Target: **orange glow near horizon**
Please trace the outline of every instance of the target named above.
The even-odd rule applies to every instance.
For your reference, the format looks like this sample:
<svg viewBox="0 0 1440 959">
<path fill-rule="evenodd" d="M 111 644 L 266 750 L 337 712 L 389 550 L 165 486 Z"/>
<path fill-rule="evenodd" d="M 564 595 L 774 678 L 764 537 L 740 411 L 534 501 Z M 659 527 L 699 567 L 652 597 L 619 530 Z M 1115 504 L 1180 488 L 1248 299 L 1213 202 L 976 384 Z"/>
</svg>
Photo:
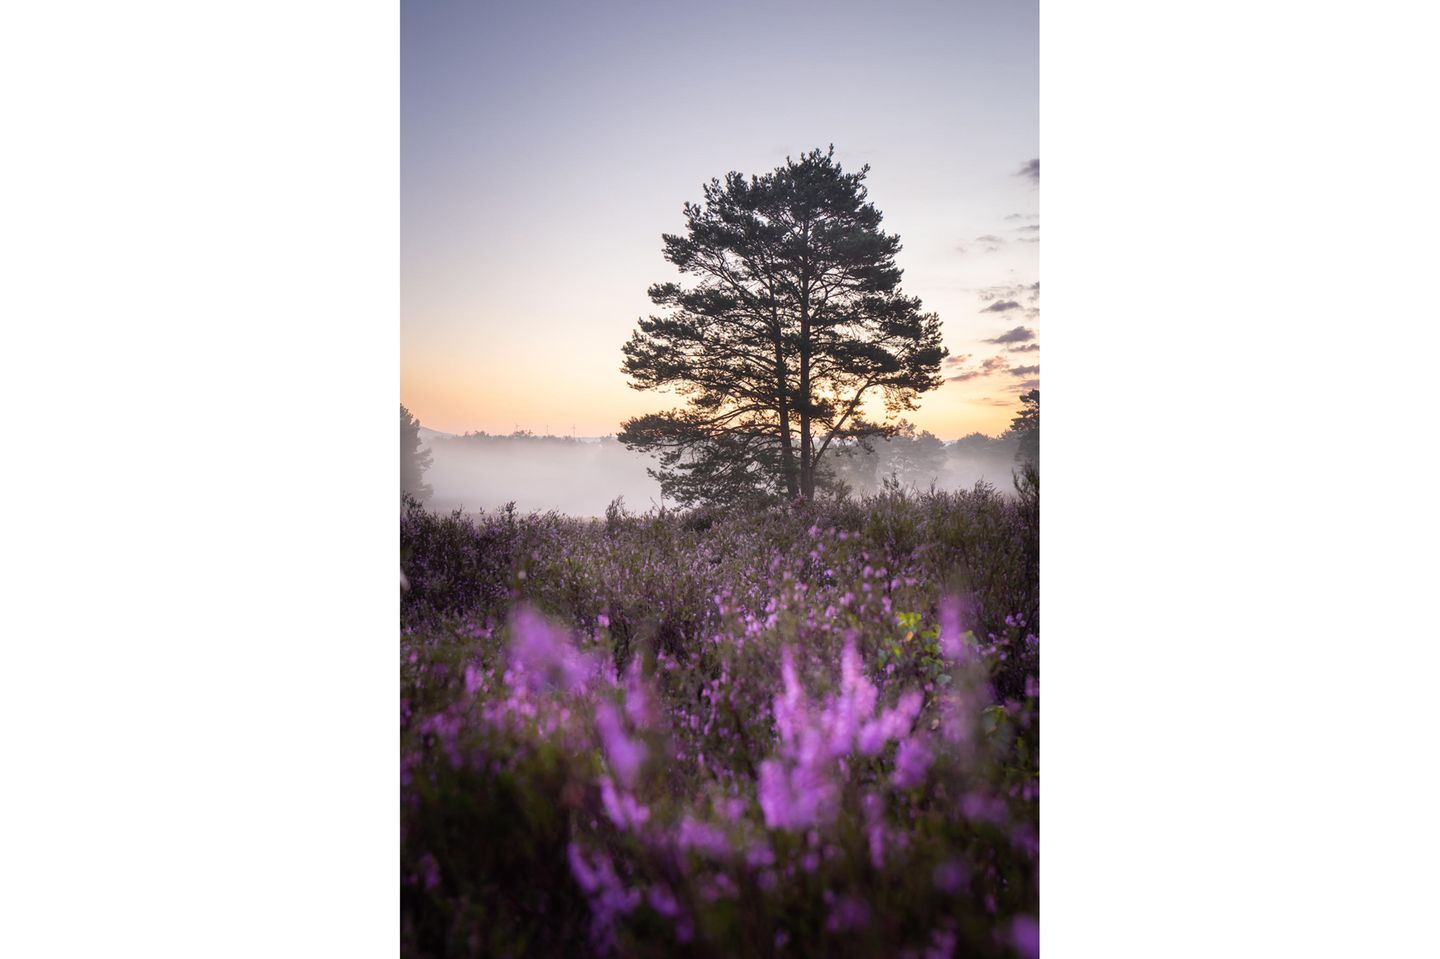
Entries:
<svg viewBox="0 0 1440 959">
<path fill-rule="evenodd" d="M 634 391 L 625 386 L 617 371 L 613 383 L 598 382 L 560 384 L 540 390 L 527 373 L 501 370 L 487 376 L 478 369 L 472 377 L 460 371 L 430 371 L 402 376 L 401 400 L 424 426 L 445 433 L 483 432 L 504 435 L 519 430 L 565 436 L 602 436 L 617 433 L 624 419 L 673 407 L 679 404 L 674 395 Z M 971 384 L 947 383 L 923 399 L 921 408 L 905 416 L 921 430 L 927 430 L 946 442 L 977 431 L 993 436 L 1005 431 L 1020 406 L 1018 395 L 1009 395 L 1002 406 L 986 402 L 986 390 L 970 388 L 968 397 L 960 392 Z"/>
</svg>

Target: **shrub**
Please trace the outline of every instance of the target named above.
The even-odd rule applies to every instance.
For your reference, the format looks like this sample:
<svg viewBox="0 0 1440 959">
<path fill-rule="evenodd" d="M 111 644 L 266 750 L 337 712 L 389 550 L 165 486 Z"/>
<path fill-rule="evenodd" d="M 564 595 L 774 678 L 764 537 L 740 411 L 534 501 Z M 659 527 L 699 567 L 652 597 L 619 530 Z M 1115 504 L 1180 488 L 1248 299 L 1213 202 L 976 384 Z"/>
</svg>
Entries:
<svg viewBox="0 0 1440 959">
<path fill-rule="evenodd" d="M 547 514 L 434 517 L 412 505 L 402 520 L 403 569 L 412 584 L 401 609 L 402 949 L 407 955 L 1031 955 L 1038 907 L 1038 591 L 1025 502 L 979 487 L 962 493 L 889 493 L 860 501 L 692 513 L 659 513 L 586 522 Z"/>
</svg>

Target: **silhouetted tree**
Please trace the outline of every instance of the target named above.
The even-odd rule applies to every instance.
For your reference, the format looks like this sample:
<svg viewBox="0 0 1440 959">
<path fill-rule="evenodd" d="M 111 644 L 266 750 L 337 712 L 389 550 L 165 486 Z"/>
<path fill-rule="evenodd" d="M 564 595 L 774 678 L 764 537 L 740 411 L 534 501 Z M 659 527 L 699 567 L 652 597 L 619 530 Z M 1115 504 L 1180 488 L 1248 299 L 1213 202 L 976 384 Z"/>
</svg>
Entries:
<svg viewBox="0 0 1440 959">
<path fill-rule="evenodd" d="M 402 403 L 400 412 L 401 493 L 420 501 L 428 500 L 433 489 L 423 482 L 423 474 L 432 463 L 432 453 L 423 447 L 419 433 L 420 424 Z"/>
<path fill-rule="evenodd" d="M 888 462 L 881 465 L 882 474 L 893 476 L 902 486 L 923 489 L 934 483 L 938 484 L 947 464 L 946 450 L 942 441 L 928 431 L 918 430 L 909 421 L 901 421 L 900 431 L 882 447 L 888 455 Z"/>
<path fill-rule="evenodd" d="M 1021 395 L 1022 407 L 1012 421 L 1010 432 L 1018 437 L 1016 455 L 1017 459 L 1039 465 L 1039 446 L 1040 424 L 1039 407 L 1040 397 L 1039 390 L 1036 389 Z"/>
<path fill-rule="evenodd" d="M 687 399 L 685 408 L 633 418 L 625 423 L 619 438 L 630 448 L 658 454 L 660 469 L 651 471 L 667 496 L 684 503 L 727 500 L 762 491 L 814 497 L 818 464 L 834 443 L 894 435 L 893 414 L 916 408 L 917 395 L 940 386 L 939 366 L 944 357 L 938 316 L 921 312 L 921 301 L 900 294 L 901 271 L 894 262 L 900 239 L 880 231 L 881 214 L 867 199 L 866 168 L 844 174 L 831 151 L 816 150 L 765 175 L 747 178 L 733 172 L 704 186 L 704 204 L 685 204 L 686 234 L 663 236 L 665 258 L 698 282 L 687 288 L 673 282 L 652 285 L 648 296 L 667 313 L 642 319 L 624 348 L 623 370 L 638 390 L 671 388 Z M 867 421 L 863 407 L 870 398 L 884 399 L 885 421 Z"/>
</svg>

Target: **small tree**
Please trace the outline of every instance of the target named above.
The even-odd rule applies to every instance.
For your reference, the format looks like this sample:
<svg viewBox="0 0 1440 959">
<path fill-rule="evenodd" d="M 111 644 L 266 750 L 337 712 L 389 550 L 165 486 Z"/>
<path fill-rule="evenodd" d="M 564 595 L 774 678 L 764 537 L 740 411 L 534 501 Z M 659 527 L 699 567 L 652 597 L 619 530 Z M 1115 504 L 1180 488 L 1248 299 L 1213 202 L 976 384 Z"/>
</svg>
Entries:
<svg viewBox="0 0 1440 959">
<path fill-rule="evenodd" d="M 1018 437 L 1016 459 L 1039 466 L 1039 446 L 1040 424 L 1039 406 L 1040 398 L 1039 390 L 1036 389 L 1021 395 L 1022 407 L 1012 421 L 1010 431 Z"/>
<path fill-rule="evenodd" d="M 942 441 L 928 431 L 917 431 L 913 424 L 901 420 L 899 432 L 883 446 L 888 456 L 888 462 L 881 465 L 882 473 L 894 476 L 902 486 L 924 488 L 933 483 L 939 483 L 947 464 L 946 450 Z"/>
<path fill-rule="evenodd" d="M 432 464 L 432 453 L 423 447 L 419 432 L 420 424 L 402 403 L 400 410 L 401 487 L 402 497 L 407 495 L 418 501 L 425 501 L 432 495 L 432 488 L 423 482 L 423 474 Z"/>
<path fill-rule="evenodd" d="M 916 408 L 917 396 L 942 384 L 939 369 L 944 356 L 939 318 L 899 292 L 901 272 L 894 262 L 900 239 L 880 230 L 881 214 L 868 200 L 863 182 L 869 167 L 847 175 L 834 159 L 833 146 L 829 152 L 814 151 L 761 177 L 730 174 L 703 187 L 704 204 L 685 204 L 686 234 L 663 236 L 665 258 L 698 282 L 687 288 L 675 282 L 652 285 L 648 296 L 667 313 L 642 319 L 624 349 L 623 370 L 636 390 L 672 389 L 687 400 L 685 408 L 633 418 L 624 424 L 619 438 L 632 449 L 659 454 L 660 469 L 652 471 L 665 495 L 685 504 L 728 500 L 759 492 L 814 497 L 820 461 L 834 444 L 892 436 L 898 427 L 892 415 Z M 886 416 L 882 423 L 866 420 L 865 405 L 874 396 L 883 399 Z"/>
</svg>

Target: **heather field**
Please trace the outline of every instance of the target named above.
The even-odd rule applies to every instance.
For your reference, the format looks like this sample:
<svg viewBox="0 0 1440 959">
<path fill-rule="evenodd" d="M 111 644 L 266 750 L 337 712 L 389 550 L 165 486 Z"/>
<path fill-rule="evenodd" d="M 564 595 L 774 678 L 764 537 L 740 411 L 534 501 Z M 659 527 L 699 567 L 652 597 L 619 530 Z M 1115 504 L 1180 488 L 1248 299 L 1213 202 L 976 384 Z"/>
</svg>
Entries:
<svg viewBox="0 0 1440 959">
<path fill-rule="evenodd" d="M 629 515 L 617 505 L 602 521 L 506 511 L 471 516 L 431 514 L 411 501 L 402 517 L 401 714 L 401 948 L 406 955 L 833 956 L 1038 956 L 1039 742 L 1038 500 L 983 485 L 961 492 L 885 492 L 857 500 Z"/>
</svg>

